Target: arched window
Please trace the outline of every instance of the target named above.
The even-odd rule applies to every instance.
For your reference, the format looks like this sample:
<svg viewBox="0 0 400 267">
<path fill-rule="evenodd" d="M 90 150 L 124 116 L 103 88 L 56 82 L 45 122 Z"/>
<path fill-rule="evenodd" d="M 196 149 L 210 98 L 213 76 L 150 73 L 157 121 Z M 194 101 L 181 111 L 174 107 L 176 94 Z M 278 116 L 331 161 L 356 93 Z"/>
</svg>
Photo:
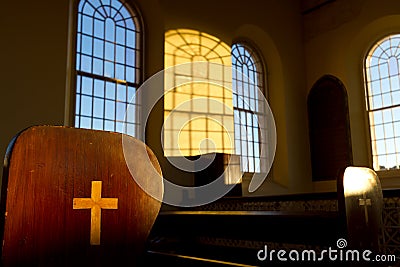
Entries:
<svg viewBox="0 0 400 267">
<path fill-rule="evenodd" d="M 263 167 L 261 163 L 266 161 L 260 153 L 260 147 L 267 144 L 260 143 L 266 138 L 261 138 L 261 135 L 266 134 L 266 130 L 261 122 L 265 120 L 260 118 L 266 115 L 263 109 L 262 101 L 260 92 L 266 93 L 265 87 L 263 66 L 261 59 L 253 48 L 247 44 L 243 43 L 237 43 L 232 46 L 231 56 L 232 54 L 233 82 L 232 86 L 233 94 L 234 120 L 235 132 L 235 153 L 241 156 L 241 167 L 243 172 L 263 172 Z"/>
<path fill-rule="evenodd" d="M 369 114 L 369 120 L 373 161 L 374 170 L 380 170 L 399 169 L 400 161 L 400 74 L 399 70 L 400 50 L 400 34 L 395 34 L 384 38 L 376 43 L 369 52 L 365 62 L 366 94 L 367 110 Z"/>
<path fill-rule="evenodd" d="M 142 39 L 141 32 L 140 17 L 124 1 L 112 0 L 81 0 L 78 7 L 76 53 L 76 86 L 75 127 L 121 132 L 136 136 L 138 132 L 138 109 L 139 103 L 130 102 L 141 82 L 142 70 L 142 48 L 140 44 Z M 125 114 L 129 105 L 134 105 L 134 108 L 130 107 L 131 113 Z"/>
</svg>

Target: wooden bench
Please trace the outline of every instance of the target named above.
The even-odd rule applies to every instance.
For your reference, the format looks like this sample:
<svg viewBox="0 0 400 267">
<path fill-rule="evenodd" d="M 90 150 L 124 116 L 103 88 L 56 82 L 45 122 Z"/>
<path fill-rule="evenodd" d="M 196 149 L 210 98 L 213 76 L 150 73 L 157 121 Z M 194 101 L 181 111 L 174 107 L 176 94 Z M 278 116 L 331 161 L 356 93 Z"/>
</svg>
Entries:
<svg viewBox="0 0 400 267">
<path fill-rule="evenodd" d="M 303 251 L 312 250 L 318 253 L 325 249 L 338 249 L 339 240 L 345 242 L 344 249 L 371 249 L 374 253 L 378 253 L 378 228 L 382 211 L 382 194 L 379 182 L 376 176 L 369 177 L 372 187 L 362 188 L 363 184 L 345 184 L 346 191 L 343 186 L 343 174 L 340 174 L 337 193 L 304 194 L 272 197 L 246 198 L 236 198 L 228 197 L 198 208 L 190 208 L 171 210 L 164 209 L 158 216 L 148 241 L 148 259 L 151 265 L 171 263 L 175 266 L 262 266 L 271 264 L 275 266 L 293 266 L 296 262 L 281 262 L 276 257 L 265 261 L 258 259 L 258 253 L 267 246 L 268 250 Z M 324 261 L 306 262 L 306 266 L 358 266 L 351 262 L 333 261 L 325 256 Z M 351 181 L 357 182 L 359 175 L 350 176 Z M 370 266 L 381 266 L 374 262 Z M 366 266 L 364 261 L 361 266 Z"/>
<path fill-rule="evenodd" d="M 161 263 L 170 262 L 176 266 L 260 266 L 261 262 L 257 258 L 257 252 L 267 244 L 270 249 L 320 249 L 334 245 L 339 238 L 345 237 L 343 226 L 343 220 L 337 211 L 301 211 L 235 210 L 208 210 L 204 207 L 204 210 L 185 209 L 165 211 L 160 211 L 148 241 L 148 260 L 152 266 Z M 233 198 L 220 200 L 220 202 L 258 202 L 262 199 L 245 199 Z"/>
<path fill-rule="evenodd" d="M 124 266 L 137 264 L 144 252 L 146 240 L 161 206 L 161 202 L 149 196 L 138 186 L 126 164 L 122 144 L 122 134 L 100 131 L 64 127 L 36 126 L 27 129 L 18 134 L 11 143 L 7 152 L 3 174 L 0 216 L 1 238 L 1 266 L 52 266 Z M 160 167 L 154 154 L 138 140 L 126 136 L 125 153 L 131 155 L 146 173 L 146 177 L 159 189 L 162 198 L 162 180 Z"/>
</svg>

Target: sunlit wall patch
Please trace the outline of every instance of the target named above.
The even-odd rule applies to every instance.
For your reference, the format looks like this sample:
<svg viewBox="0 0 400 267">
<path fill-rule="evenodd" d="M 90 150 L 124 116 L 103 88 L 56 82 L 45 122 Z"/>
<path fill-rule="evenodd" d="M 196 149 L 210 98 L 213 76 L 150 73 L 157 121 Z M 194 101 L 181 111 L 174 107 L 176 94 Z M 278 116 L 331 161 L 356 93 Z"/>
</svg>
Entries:
<svg viewBox="0 0 400 267">
<path fill-rule="evenodd" d="M 155 93 L 142 105 L 144 126 L 148 120 L 151 112 L 155 106 L 164 96 L 182 86 L 186 86 L 188 82 L 183 79 L 177 80 L 173 83 L 167 82 L 174 79 L 176 73 L 183 73 L 189 70 L 211 68 L 220 69 L 220 74 L 237 72 L 230 66 L 206 62 L 193 62 L 170 67 L 154 75 L 140 86 L 132 101 L 135 102 L 135 98 L 142 99 L 145 94 L 151 90 Z M 170 205 L 188 207 L 203 205 L 215 201 L 229 192 L 241 178 L 243 172 L 236 177 L 231 183 L 227 183 L 224 179 L 226 171 L 230 169 L 231 164 L 238 164 L 230 160 L 227 164 L 225 171 L 215 180 L 205 185 L 188 187 L 175 184 L 163 178 L 164 190 L 164 198 L 159 200 Z M 232 104 L 228 104 L 219 99 L 191 98 L 181 102 L 169 112 L 181 111 L 188 112 L 188 116 L 175 121 L 172 126 L 177 128 L 177 137 L 184 132 L 188 124 L 204 123 L 204 117 L 207 122 L 211 122 L 218 126 L 229 141 L 230 145 L 234 143 L 235 134 L 227 130 L 225 117 L 220 114 L 210 114 L 206 112 L 192 114 L 192 107 L 196 105 L 211 105 L 215 108 L 221 110 L 223 114 L 229 114 L 233 116 Z M 269 135 L 260 134 L 260 158 L 266 159 L 264 172 L 253 173 L 248 192 L 254 192 L 265 180 L 272 165 L 276 149 L 276 129 L 273 115 L 267 101 L 258 89 L 257 94 L 265 116 L 258 120 L 257 128 L 261 125 L 269 130 Z M 133 153 L 125 150 L 130 146 L 125 145 L 128 139 L 123 137 L 123 146 L 127 165 L 134 179 L 144 191 L 156 198 L 153 194 L 160 191 L 153 187 L 153 183 L 147 180 L 147 175 L 141 175 L 134 158 L 129 158 Z M 186 159 L 184 154 L 178 154 L 182 160 L 173 162 L 170 161 L 171 157 L 166 157 L 176 168 L 190 172 L 199 172 L 213 162 L 205 153 L 195 160 L 201 164 L 193 164 L 192 160 Z M 225 93 L 233 94 L 231 87 L 223 82 L 223 79 L 208 81 L 213 86 L 221 89 Z M 171 142 L 171 138 L 165 139 L 162 130 L 159 134 L 165 148 L 166 142 L 174 151 L 181 152 L 179 139 L 175 142 Z M 191 78 L 190 83 L 207 84 L 207 78 L 195 76 Z M 204 151 L 201 142 L 195 142 L 197 153 Z M 146 137 L 146 129 L 151 130 L 154 136 L 154 129 L 143 127 L 141 135 Z M 207 137 L 206 142 L 212 142 L 215 148 L 218 141 Z M 169 117 L 162 127 L 170 126 Z M 228 120 L 228 125 L 232 125 L 232 120 Z M 131 112 L 128 107 L 127 115 Z M 241 132 L 246 133 L 245 127 Z M 161 87 L 165 90 L 157 90 Z"/>
</svg>

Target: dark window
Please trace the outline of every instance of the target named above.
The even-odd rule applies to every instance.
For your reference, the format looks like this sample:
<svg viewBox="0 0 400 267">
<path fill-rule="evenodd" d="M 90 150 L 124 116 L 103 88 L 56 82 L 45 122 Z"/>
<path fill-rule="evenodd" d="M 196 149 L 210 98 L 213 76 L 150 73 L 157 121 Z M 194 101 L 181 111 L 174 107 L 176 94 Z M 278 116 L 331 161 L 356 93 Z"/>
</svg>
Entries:
<svg viewBox="0 0 400 267">
<path fill-rule="evenodd" d="M 345 88 L 341 81 L 335 77 L 330 75 L 325 75 L 316 82 L 309 93 L 308 100 L 309 129 L 310 139 L 312 169 L 313 181 L 336 180 L 340 171 L 352 164 L 352 154 L 350 130 L 348 110 L 347 93 Z"/>
</svg>

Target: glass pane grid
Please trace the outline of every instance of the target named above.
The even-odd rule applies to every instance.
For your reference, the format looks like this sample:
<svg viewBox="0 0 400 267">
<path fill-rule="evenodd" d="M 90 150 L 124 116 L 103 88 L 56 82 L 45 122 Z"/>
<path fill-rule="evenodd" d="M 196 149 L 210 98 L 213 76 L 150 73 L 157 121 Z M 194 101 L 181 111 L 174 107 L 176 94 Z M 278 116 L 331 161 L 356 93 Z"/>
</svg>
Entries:
<svg viewBox="0 0 400 267">
<path fill-rule="evenodd" d="M 366 85 L 367 107 L 369 115 L 373 161 L 375 170 L 381 170 L 400 169 L 400 76 L 399 67 L 400 51 L 398 47 L 400 35 L 391 35 L 378 42 L 372 50 L 366 60 Z"/>
<path fill-rule="evenodd" d="M 132 113 L 137 113 L 141 106 L 135 103 L 131 103 L 127 93 L 128 90 L 135 90 L 126 86 L 122 88 L 121 84 L 114 84 L 120 88 L 117 91 L 126 91 L 120 93 L 114 98 L 108 97 L 103 94 L 97 95 L 94 94 L 76 93 L 76 120 L 75 127 L 90 128 L 102 130 L 111 130 L 121 132 L 121 126 L 117 123 L 124 123 L 137 125 L 137 114 L 132 114 Z M 97 120 L 104 120 L 104 123 L 101 123 Z M 114 122 L 112 127 L 110 122 Z M 96 90 L 93 87 L 92 91 Z"/>
<path fill-rule="evenodd" d="M 136 136 L 137 131 L 140 105 L 136 103 L 130 103 L 140 82 L 139 74 L 141 70 L 137 60 L 141 51 L 136 42 L 137 37 L 140 33 L 135 22 L 135 17 L 126 5 L 117 0 L 112 0 L 106 3 L 94 0 L 83 0 L 79 2 L 78 15 L 76 63 L 77 76 L 76 93 L 75 126 L 85 128 L 123 132 Z M 129 106 L 129 113 L 126 112 Z"/>
<path fill-rule="evenodd" d="M 245 172 L 259 172 L 263 171 L 263 162 L 260 157 L 261 147 L 262 146 L 260 132 L 261 128 L 259 124 L 259 120 L 263 120 L 263 114 L 260 109 L 259 100 L 259 91 L 263 91 L 262 85 L 263 77 L 259 58 L 255 55 L 253 50 L 246 45 L 237 43 L 232 46 L 233 87 L 233 105 L 235 110 L 234 115 L 236 153 L 241 156 L 241 169 Z"/>
</svg>

